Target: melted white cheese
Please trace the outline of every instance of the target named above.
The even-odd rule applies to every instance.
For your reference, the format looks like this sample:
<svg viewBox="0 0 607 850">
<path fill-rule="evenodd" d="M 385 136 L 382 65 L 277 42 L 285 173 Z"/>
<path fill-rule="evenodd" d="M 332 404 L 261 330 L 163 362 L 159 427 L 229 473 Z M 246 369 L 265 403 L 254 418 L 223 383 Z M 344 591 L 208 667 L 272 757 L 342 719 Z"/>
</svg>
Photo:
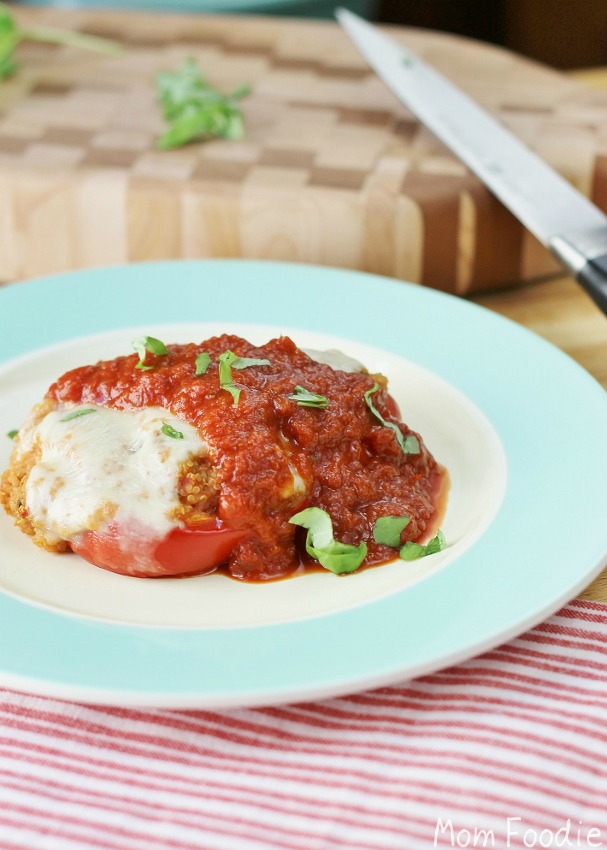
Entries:
<svg viewBox="0 0 607 850">
<path fill-rule="evenodd" d="M 19 454 L 23 455 L 39 444 L 41 455 L 39 462 L 33 466 L 26 484 L 26 505 L 32 519 L 48 541 L 70 540 L 83 531 L 100 529 L 110 520 L 153 529 L 156 536 L 162 537 L 179 524 L 171 515 L 179 505 L 178 488 L 179 467 L 192 456 L 206 456 L 208 449 L 193 426 L 174 418 L 170 412 L 158 407 L 134 411 L 120 411 L 92 405 L 53 410 L 39 422 L 25 425 L 19 436 Z M 365 371 L 361 363 L 337 350 L 306 350 L 310 358 L 340 370 L 354 372 Z M 306 484 L 290 457 L 287 461 L 294 481 L 282 494 L 285 499 L 306 494 Z M 172 438 L 161 430 L 165 423 L 182 434 L 183 438 Z M 78 409 L 88 409 L 92 412 L 63 421 L 67 415 Z"/>
<path fill-rule="evenodd" d="M 179 505 L 178 488 L 179 468 L 189 457 L 206 455 L 207 449 L 194 427 L 177 419 L 164 409 L 156 407 L 135 411 L 121 411 L 89 405 L 52 411 L 36 425 L 20 435 L 20 454 L 39 444 L 41 452 L 40 460 L 31 470 L 26 486 L 26 505 L 36 525 L 43 529 L 47 538 L 70 540 L 81 531 L 98 529 L 110 519 L 136 520 L 163 536 L 179 523 L 170 516 Z M 172 438 L 161 431 L 164 423 L 183 434 L 183 438 Z M 93 409 L 93 412 L 63 421 L 66 415 L 79 408 Z"/>
</svg>

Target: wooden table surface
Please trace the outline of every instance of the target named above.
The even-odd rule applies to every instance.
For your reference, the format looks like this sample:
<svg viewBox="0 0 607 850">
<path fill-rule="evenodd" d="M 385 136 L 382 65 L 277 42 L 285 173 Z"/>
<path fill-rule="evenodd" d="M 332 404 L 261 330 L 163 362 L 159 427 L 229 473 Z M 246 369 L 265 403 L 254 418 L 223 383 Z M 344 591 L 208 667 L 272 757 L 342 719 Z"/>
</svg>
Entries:
<svg viewBox="0 0 607 850">
<path fill-rule="evenodd" d="M 607 391 L 607 318 L 598 309 L 573 279 L 564 276 L 557 279 L 528 285 L 510 290 L 474 297 L 474 301 L 523 325 L 549 341 L 568 354 L 588 371 Z M 607 567 L 579 597 L 607 602 Z M 575 77 L 588 84 L 595 85 L 607 90 L 607 68 L 573 72 Z"/>
<path fill-rule="evenodd" d="M 523 325 L 549 341 L 568 354 L 600 382 L 607 391 L 607 319 L 573 280 L 567 276 L 553 280 L 529 285 L 519 288 L 473 298 L 474 301 Z M 607 567 L 579 597 L 607 602 Z"/>
</svg>

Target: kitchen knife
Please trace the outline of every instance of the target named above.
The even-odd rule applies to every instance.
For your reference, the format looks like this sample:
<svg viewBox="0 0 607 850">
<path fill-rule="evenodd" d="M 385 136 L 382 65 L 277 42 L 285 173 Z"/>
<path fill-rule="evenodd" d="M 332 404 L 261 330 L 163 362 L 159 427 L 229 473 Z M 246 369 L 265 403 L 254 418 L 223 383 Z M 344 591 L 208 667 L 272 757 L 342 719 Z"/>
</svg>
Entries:
<svg viewBox="0 0 607 850">
<path fill-rule="evenodd" d="M 554 255 L 574 276 L 602 311 L 607 315 L 607 217 L 594 205 L 488 113 L 444 77 L 398 42 L 381 32 L 378 28 L 345 9 L 338 9 L 335 16 L 373 70 L 412 113 L 464 162 L 499 199 Z"/>
</svg>

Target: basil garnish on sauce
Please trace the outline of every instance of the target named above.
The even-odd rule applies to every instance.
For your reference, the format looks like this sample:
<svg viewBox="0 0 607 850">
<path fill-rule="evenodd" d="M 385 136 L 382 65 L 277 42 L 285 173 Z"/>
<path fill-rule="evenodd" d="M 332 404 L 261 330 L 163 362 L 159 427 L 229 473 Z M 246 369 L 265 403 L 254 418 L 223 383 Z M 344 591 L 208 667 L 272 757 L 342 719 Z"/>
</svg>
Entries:
<svg viewBox="0 0 607 850">
<path fill-rule="evenodd" d="M 399 549 L 399 556 L 402 560 L 409 561 L 430 555 L 440 551 L 445 548 L 446 542 L 443 532 L 439 530 L 436 536 L 425 545 L 409 541 L 400 546 L 400 534 L 410 521 L 410 516 L 385 516 L 377 519 L 374 525 L 373 534 L 375 542 Z"/>
<path fill-rule="evenodd" d="M 220 388 L 229 392 L 232 396 L 234 405 L 238 403 L 241 390 L 233 385 L 231 367 L 238 356 L 229 350 L 219 355 L 219 378 Z"/>
<path fill-rule="evenodd" d="M 161 432 L 167 436 L 174 439 L 183 439 L 184 437 L 183 432 L 179 431 L 174 428 L 169 424 L 167 422 L 163 422 L 161 429 Z"/>
<path fill-rule="evenodd" d="M 288 396 L 289 399 L 296 401 L 299 406 L 323 409 L 327 407 L 329 403 L 329 401 L 327 397 L 310 391 L 300 385 L 296 385 L 293 393 Z"/>
<path fill-rule="evenodd" d="M 149 370 L 154 366 L 145 364 L 146 354 L 148 352 L 156 356 L 161 356 L 169 353 L 167 348 L 163 342 L 153 337 L 145 336 L 133 340 L 132 345 L 134 349 L 139 356 L 139 361 L 136 365 L 136 369 Z"/>
<path fill-rule="evenodd" d="M 18 429 L 12 429 L 14 430 L 10 430 L 7 434 L 7 437 L 12 440 L 14 440 L 18 434 L 19 433 Z"/>
<path fill-rule="evenodd" d="M 97 411 L 95 408 L 79 408 L 71 411 L 62 417 L 59 421 L 62 422 L 66 422 Z"/>
<path fill-rule="evenodd" d="M 367 554 L 367 544 L 363 541 L 357 546 L 336 541 L 333 537 L 333 529 L 330 515 L 322 509 L 317 507 L 310 507 L 296 514 L 290 518 L 289 523 L 308 529 L 306 540 L 306 550 L 310 556 L 316 559 L 326 569 L 336 574 L 351 573 L 359 567 Z"/>
<path fill-rule="evenodd" d="M 270 360 L 266 359 L 241 357 L 236 355 L 236 359 L 232 363 L 232 368 L 239 370 L 255 366 L 267 366 L 271 365 Z"/>
<path fill-rule="evenodd" d="M 408 541 L 400 548 L 399 557 L 403 560 L 408 561 L 436 553 L 445 548 L 446 542 L 443 532 L 439 530 L 436 536 L 425 545 Z"/>
<path fill-rule="evenodd" d="M 242 357 L 229 350 L 218 356 L 219 366 L 219 377 L 220 387 L 229 392 L 232 396 L 235 405 L 239 403 L 238 402 L 241 390 L 234 385 L 232 378 L 232 368 L 239 370 L 255 366 L 267 366 L 271 365 L 270 361 L 266 359 L 252 358 Z"/>
<path fill-rule="evenodd" d="M 420 446 L 417 437 L 410 434 L 405 437 L 400 429 L 396 424 L 386 421 L 374 406 L 370 396 L 380 389 L 379 384 L 374 383 L 373 387 L 364 393 L 366 403 L 370 410 L 383 426 L 389 428 L 394 431 L 401 450 L 404 454 L 420 454 Z"/>
<path fill-rule="evenodd" d="M 211 358 L 208 352 L 202 352 L 196 357 L 195 364 L 195 374 L 197 377 L 205 374 L 211 362 Z"/>
<path fill-rule="evenodd" d="M 400 547 L 400 539 L 402 530 L 407 526 L 411 518 L 408 516 L 384 516 L 377 519 L 374 525 L 373 531 L 373 535 L 375 542 L 382 545 L 387 545 L 396 548 Z"/>
</svg>

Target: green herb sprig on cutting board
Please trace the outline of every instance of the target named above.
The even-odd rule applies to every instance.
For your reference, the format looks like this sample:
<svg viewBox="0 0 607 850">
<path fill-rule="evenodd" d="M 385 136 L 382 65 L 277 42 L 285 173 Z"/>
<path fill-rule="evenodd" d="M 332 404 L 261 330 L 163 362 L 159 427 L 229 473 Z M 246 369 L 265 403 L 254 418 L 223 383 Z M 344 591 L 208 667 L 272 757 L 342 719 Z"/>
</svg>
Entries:
<svg viewBox="0 0 607 850">
<path fill-rule="evenodd" d="M 156 142 L 156 146 L 161 149 L 169 149 L 179 147 L 195 140 L 202 141 L 217 138 L 237 140 L 244 136 L 244 124 L 238 101 L 251 91 L 249 86 L 241 86 L 226 95 L 210 85 L 196 61 L 190 57 L 177 71 L 160 73 L 155 78 L 157 98 L 168 126 L 165 132 Z"/>
<path fill-rule="evenodd" d="M 122 47 L 116 42 L 74 31 L 45 26 L 35 27 L 20 27 L 7 4 L 0 3 L 0 81 L 9 78 L 18 70 L 19 64 L 14 57 L 15 50 L 21 42 L 30 40 L 80 48 L 97 52 L 107 55 L 116 55 L 122 52 Z"/>
</svg>

